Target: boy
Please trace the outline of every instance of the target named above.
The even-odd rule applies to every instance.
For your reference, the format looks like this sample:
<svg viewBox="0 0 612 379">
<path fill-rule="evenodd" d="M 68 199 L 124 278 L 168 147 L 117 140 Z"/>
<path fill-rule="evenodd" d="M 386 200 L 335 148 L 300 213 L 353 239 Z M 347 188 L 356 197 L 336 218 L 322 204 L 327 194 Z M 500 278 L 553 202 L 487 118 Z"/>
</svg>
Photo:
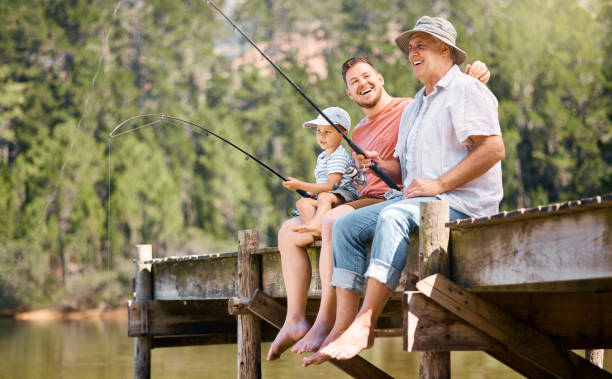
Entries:
<svg viewBox="0 0 612 379">
<path fill-rule="evenodd" d="M 304 182 L 291 177 L 283 183 L 283 187 L 293 190 L 301 189 L 318 195 L 316 199 L 310 198 L 301 198 L 295 203 L 303 225 L 294 229 L 295 232 L 309 232 L 316 236 L 321 236 L 321 224 L 323 215 L 332 208 L 343 203 L 352 201 L 357 199 L 357 189 L 353 183 L 352 179 L 347 173 L 354 165 L 353 160 L 341 144 L 343 136 L 320 115 L 315 119 L 304 123 L 303 128 L 317 127 L 317 140 L 320 146 L 324 151 L 318 156 L 315 171 L 316 183 Z M 340 107 L 328 107 L 323 112 L 326 116 L 346 133 L 350 128 L 350 115 Z"/>
</svg>

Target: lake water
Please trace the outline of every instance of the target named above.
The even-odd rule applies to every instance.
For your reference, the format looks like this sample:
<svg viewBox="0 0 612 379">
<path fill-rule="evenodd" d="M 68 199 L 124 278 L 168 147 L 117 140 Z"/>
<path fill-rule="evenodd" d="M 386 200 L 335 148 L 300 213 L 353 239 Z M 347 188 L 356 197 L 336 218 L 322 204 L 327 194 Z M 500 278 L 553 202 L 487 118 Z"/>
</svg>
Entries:
<svg viewBox="0 0 612 379">
<path fill-rule="evenodd" d="M 100 378 L 133 378 L 133 361 L 134 339 L 127 337 L 127 321 L 116 322 L 72 321 L 37 322 L 0 319 L 0 378 L 22 379 L 57 378 L 93 379 Z M 154 349 L 152 353 L 152 378 L 236 378 L 236 345 L 213 345 L 205 346 Z M 418 378 L 418 354 L 403 352 L 401 338 L 378 338 L 373 349 L 365 351 L 361 355 L 396 378 Z M 478 352 L 455 352 L 451 354 L 452 378 L 493 378 L 498 379 L 521 378 L 518 374 L 484 353 Z M 285 353 L 279 362 L 266 362 L 262 356 L 262 373 L 264 378 L 344 378 L 348 376 L 330 364 L 305 368 L 301 367 L 301 358 L 291 353 Z M 268 351 L 269 342 L 262 345 L 262 355 Z"/>
</svg>

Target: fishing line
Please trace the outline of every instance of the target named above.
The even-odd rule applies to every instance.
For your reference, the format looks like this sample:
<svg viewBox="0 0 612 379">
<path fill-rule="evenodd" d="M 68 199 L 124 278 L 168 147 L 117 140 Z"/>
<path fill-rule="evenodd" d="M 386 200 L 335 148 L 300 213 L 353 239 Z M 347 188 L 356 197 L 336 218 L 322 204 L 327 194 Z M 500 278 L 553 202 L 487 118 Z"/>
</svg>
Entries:
<svg viewBox="0 0 612 379">
<path fill-rule="evenodd" d="M 225 138 L 196 123 L 173 116 L 161 114 L 142 114 L 140 115 L 133 116 L 121 122 L 113 129 L 109 135 L 109 140 L 116 137 L 130 133 L 148 126 L 153 126 L 159 123 L 162 125 L 166 124 L 191 131 L 204 136 L 212 135 L 241 152 L 246 156 L 247 160 L 252 159 L 260 165 L 275 175 L 283 181 L 287 181 L 288 179 L 259 159 Z M 133 120 L 148 117 L 160 118 L 158 120 L 152 121 L 134 128 L 119 132 L 122 127 Z M 303 197 L 312 197 L 307 191 L 301 190 L 295 190 Z M 175 124 L 179 121 L 182 125 Z M 194 127 L 200 130 L 192 129 Z"/>
<path fill-rule="evenodd" d="M 123 0 L 119 0 L 116 5 L 113 11 L 113 17 L 111 23 L 104 40 L 103 46 L 98 58 L 98 62 L 96 71 L 91 81 L 91 87 L 85 99 L 81 116 L 77 124 L 75 136 L 72 138 L 66 158 L 64 160 L 60 169 L 60 174 L 54 186 L 53 192 L 48 198 L 41 216 L 39 220 L 37 228 L 39 227 L 46 215 L 50 205 L 56 198 L 59 185 L 63 178 L 66 166 L 72 154 L 76 140 L 81 131 L 82 123 L 89 109 L 89 102 L 94 93 L 96 81 L 102 69 L 104 53 L 109 49 L 109 40 L 113 30 L 118 10 Z"/>
<path fill-rule="evenodd" d="M 244 33 L 240 27 L 236 24 L 211 0 L 206 0 L 206 3 L 211 6 L 224 18 L 230 23 L 232 27 L 242 35 L 274 68 L 285 79 L 330 125 L 336 129 L 355 153 L 365 156 L 365 152 L 346 135 L 335 123 L 331 121 L 329 117 L 323 113 L 319 107 L 306 95 L 304 91 L 281 70 L 279 66 L 266 55 L 251 38 Z M 390 188 L 399 190 L 399 187 L 385 174 L 383 170 L 378 167 L 375 162 L 371 161 L 369 168 Z"/>
</svg>

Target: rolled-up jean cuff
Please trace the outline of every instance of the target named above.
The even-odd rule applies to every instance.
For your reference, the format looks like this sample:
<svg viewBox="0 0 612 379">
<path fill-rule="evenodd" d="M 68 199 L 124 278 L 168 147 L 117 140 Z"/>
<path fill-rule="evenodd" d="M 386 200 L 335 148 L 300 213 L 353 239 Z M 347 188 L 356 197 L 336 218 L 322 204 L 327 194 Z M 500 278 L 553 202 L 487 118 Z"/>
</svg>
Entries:
<svg viewBox="0 0 612 379">
<path fill-rule="evenodd" d="M 375 279 L 388 287 L 393 291 L 399 282 L 401 276 L 401 272 L 395 269 L 395 268 L 383 261 L 378 259 L 372 259 L 367 270 L 365 274 L 366 277 L 370 277 Z"/>
<path fill-rule="evenodd" d="M 355 272 L 348 270 L 334 267 L 332 275 L 332 279 L 330 285 L 334 287 L 339 287 L 350 290 L 355 292 L 362 293 L 364 289 L 365 285 L 365 277 Z"/>
</svg>

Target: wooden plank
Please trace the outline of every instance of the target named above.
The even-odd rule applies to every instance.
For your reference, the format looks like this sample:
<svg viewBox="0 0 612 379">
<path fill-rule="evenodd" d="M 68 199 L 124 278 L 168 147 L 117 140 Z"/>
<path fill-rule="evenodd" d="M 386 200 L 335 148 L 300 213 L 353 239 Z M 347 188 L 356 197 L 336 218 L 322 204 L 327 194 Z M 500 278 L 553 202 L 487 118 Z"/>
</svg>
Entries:
<svg viewBox="0 0 612 379">
<path fill-rule="evenodd" d="M 267 295 L 262 290 L 256 290 L 248 307 L 250 311 L 278 329 L 282 327 L 285 317 L 286 311 L 286 307 L 279 303 L 273 298 Z M 392 378 L 390 376 L 358 355 L 348 360 L 339 360 L 331 359 L 329 362 L 355 378 Z"/>
<path fill-rule="evenodd" d="M 493 305 L 466 291 L 441 275 L 436 274 L 417 282 L 417 289 L 446 309 L 505 345 L 510 351 L 555 376 L 563 378 L 585 377 L 594 378 L 608 378 L 612 376 L 586 360 L 552 342 L 548 337 L 527 324 L 517 320 Z"/>
<path fill-rule="evenodd" d="M 530 378 L 548 378 L 552 376 L 531 363 L 512 353 L 500 343 L 485 333 L 470 325 L 434 302 L 418 291 L 407 291 L 404 296 L 407 314 L 405 318 L 407 335 L 404 335 L 404 351 L 440 351 L 483 350 L 518 372 Z"/>
<path fill-rule="evenodd" d="M 497 214 L 476 219 L 472 218 L 453 221 L 447 224 L 451 229 L 466 228 L 503 223 L 521 221 L 572 213 L 587 211 L 591 209 L 604 208 L 612 208 L 612 193 L 606 195 L 554 204 L 534 207 L 525 209 L 523 208 L 511 211 L 504 211 Z"/>
<path fill-rule="evenodd" d="M 566 348 L 580 349 L 612 346 L 612 293 L 503 293 L 497 294 L 488 292 L 476 295 L 496 306 L 518 320 L 527 324 L 547 335 Z M 403 337 L 406 351 L 441 350 L 489 350 L 495 347 L 491 344 L 492 340 L 482 333 L 470 327 L 453 314 L 438 305 L 419 292 L 407 291 L 405 295 L 405 317 L 407 334 Z"/>
<path fill-rule="evenodd" d="M 558 343 L 567 348 L 578 349 L 612 347 L 612 292 L 595 293 L 551 292 L 533 293 L 535 292 L 501 293 L 484 292 L 486 293 L 476 293 L 480 298 L 501 309 L 514 318 L 530 325 L 541 332 L 552 338 Z"/>
<path fill-rule="evenodd" d="M 179 301 L 131 301 L 128 307 L 128 336 L 133 337 L 140 335 L 163 336 L 170 335 L 201 334 L 215 324 L 223 325 L 228 324 L 235 324 L 235 318 L 227 313 L 227 300 L 192 300 L 184 301 Z M 142 320 L 147 318 L 147 331 L 143 332 Z M 141 315 L 146 310 L 146 316 Z"/>
<path fill-rule="evenodd" d="M 612 227 L 612 208 L 600 208 L 576 212 L 501 224 L 487 225 L 465 229 L 452 229 L 451 234 L 451 279 L 462 287 L 492 286 L 577 280 L 590 280 L 600 278 L 612 278 L 612 235 L 609 231 Z"/>
<path fill-rule="evenodd" d="M 499 348 L 500 343 L 481 331 L 468 324 L 418 291 L 406 291 L 405 296 L 405 328 L 407 332 L 404 336 L 404 350 L 411 352 L 416 351 L 459 351 L 482 350 L 491 350 Z"/>
<path fill-rule="evenodd" d="M 515 354 L 505 348 L 501 348 L 499 349 L 486 351 L 486 353 L 526 377 L 532 379 L 552 379 L 554 376 L 537 366 Z"/>
<path fill-rule="evenodd" d="M 261 378 L 261 330 L 259 318 L 251 314 L 241 314 L 237 316 L 237 343 L 238 347 L 237 366 L 237 375 L 238 379 L 252 379 Z M 238 233 L 239 246 L 237 260 L 237 295 L 240 297 L 249 297 L 260 287 L 260 257 L 251 254 L 258 248 L 259 240 L 258 232 L 255 230 L 243 230 Z"/>
<path fill-rule="evenodd" d="M 173 261 L 153 264 L 154 294 L 156 300 L 179 300 L 202 299 L 226 299 L 236 294 L 235 282 L 236 274 L 236 257 L 231 255 L 203 260 Z"/>
</svg>

